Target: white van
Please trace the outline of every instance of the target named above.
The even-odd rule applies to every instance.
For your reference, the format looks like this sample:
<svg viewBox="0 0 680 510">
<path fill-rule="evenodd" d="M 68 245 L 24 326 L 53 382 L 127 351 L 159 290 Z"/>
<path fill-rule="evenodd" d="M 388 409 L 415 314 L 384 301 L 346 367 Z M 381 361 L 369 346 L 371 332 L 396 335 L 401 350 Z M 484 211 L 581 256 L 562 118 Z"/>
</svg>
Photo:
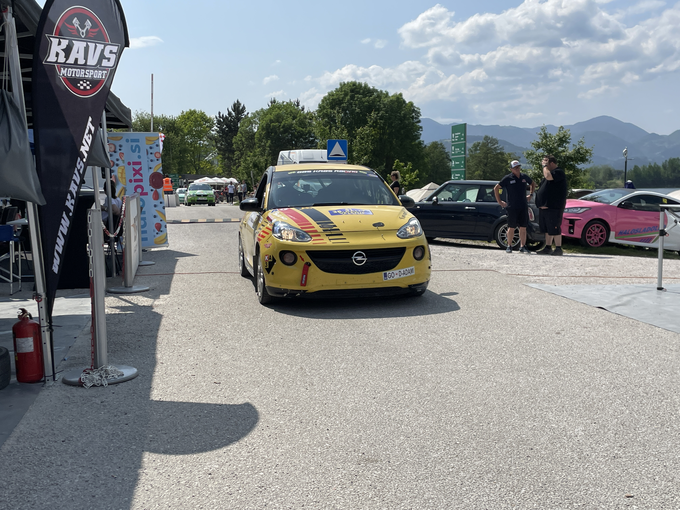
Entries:
<svg viewBox="0 0 680 510">
<path fill-rule="evenodd" d="M 278 156 L 277 165 L 312 163 L 327 163 L 327 151 L 320 149 L 299 149 L 297 150 L 281 151 Z"/>
</svg>

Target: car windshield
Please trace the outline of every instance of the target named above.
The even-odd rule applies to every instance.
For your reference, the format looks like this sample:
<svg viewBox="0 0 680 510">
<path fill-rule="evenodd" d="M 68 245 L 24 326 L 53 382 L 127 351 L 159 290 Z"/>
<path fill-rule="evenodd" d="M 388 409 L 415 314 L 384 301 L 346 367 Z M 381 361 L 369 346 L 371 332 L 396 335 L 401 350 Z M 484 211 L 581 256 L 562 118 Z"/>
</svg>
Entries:
<svg viewBox="0 0 680 510">
<path fill-rule="evenodd" d="M 597 191 L 597 192 L 586 195 L 580 198 L 580 200 L 589 201 L 606 204 L 610 204 L 615 201 L 636 191 L 632 189 L 607 189 L 605 190 Z"/>
<path fill-rule="evenodd" d="M 275 172 L 272 179 L 269 196 L 269 208 L 298 207 L 329 205 L 401 205 L 384 181 L 374 171 L 367 170 L 319 169 L 317 170 L 302 170 L 280 171 Z"/>
<path fill-rule="evenodd" d="M 179 193 L 184 193 L 188 190 L 185 188 L 180 188 L 176 191 Z"/>
<path fill-rule="evenodd" d="M 200 183 L 190 184 L 189 189 L 191 191 L 199 191 L 197 190 L 205 191 L 209 191 L 212 189 L 208 184 L 202 183 Z"/>
</svg>

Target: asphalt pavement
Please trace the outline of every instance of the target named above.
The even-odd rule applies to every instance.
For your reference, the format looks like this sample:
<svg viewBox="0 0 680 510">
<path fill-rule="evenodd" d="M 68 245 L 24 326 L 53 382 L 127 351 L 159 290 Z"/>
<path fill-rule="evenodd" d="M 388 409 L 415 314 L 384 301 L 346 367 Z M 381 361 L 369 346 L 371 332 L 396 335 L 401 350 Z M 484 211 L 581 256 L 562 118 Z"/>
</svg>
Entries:
<svg viewBox="0 0 680 510">
<path fill-rule="evenodd" d="M 144 254 L 157 264 L 140 268 L 135 283 L 151 287 L 147 293 L 106 297 L 110 363 L 135 366 L 141 375 L 131 381 L 102 388 L 85 389 L 58 383 L 46 386 L 0 448 L 0 508 L 232 508 L 236 509 L 287 508 L 680 508 L 679 334 L 527 285 L 532 284 L 655 284 L 655 261 L 593 256 L 553 257 L 509 255 L 497 248 L 445 242 L 432 243 L 434 274 L 428 291 L 420 298 L 337 301 L 287 301 L 264 308 L 257 303 L 252 282 L 240 276 L 237 265 L 237 221 L 169 223 L 169 247 Z M 221 204 L 215 207 L 168 208 L 168 219 L 239 219 L 238 208 Z M 90 366 L 89 334 L 85 330 L 75 341 L 58 370 Z M 665 268 L 670 282 L 679 282 L 680 264 L 673 260 Z"/>
</svg>

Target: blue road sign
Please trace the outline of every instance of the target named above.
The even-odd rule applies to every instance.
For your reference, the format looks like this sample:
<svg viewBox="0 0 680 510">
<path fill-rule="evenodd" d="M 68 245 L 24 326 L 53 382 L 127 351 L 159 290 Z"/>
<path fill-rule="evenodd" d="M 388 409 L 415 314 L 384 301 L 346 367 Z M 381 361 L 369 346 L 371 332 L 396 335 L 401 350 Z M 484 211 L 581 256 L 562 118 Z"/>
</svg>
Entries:
<svg viewBox="0 0 680 510">
<path fill-rule="evenodd" d="M 327 161 L 347 161 L 348 157 L 348 144 L 347 140 L 337 139 L 328 140 L 327 145 Z"/>
</svg>

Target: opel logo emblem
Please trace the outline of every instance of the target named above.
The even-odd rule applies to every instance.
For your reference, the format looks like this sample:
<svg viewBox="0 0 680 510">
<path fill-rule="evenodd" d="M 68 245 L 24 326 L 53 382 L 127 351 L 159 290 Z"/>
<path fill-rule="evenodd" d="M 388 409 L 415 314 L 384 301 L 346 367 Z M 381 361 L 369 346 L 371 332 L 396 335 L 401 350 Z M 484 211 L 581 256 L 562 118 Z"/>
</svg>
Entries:
<svg viewBox="0 0 680 510">
<path fill-rule="evenodd" d="M 352 259 L 353 263 L 358 266 L 362 266 L 366 263 L 367 259 L 366 255 L 362 252 L 358 251 L 353 254 Z"/>
</svg>

